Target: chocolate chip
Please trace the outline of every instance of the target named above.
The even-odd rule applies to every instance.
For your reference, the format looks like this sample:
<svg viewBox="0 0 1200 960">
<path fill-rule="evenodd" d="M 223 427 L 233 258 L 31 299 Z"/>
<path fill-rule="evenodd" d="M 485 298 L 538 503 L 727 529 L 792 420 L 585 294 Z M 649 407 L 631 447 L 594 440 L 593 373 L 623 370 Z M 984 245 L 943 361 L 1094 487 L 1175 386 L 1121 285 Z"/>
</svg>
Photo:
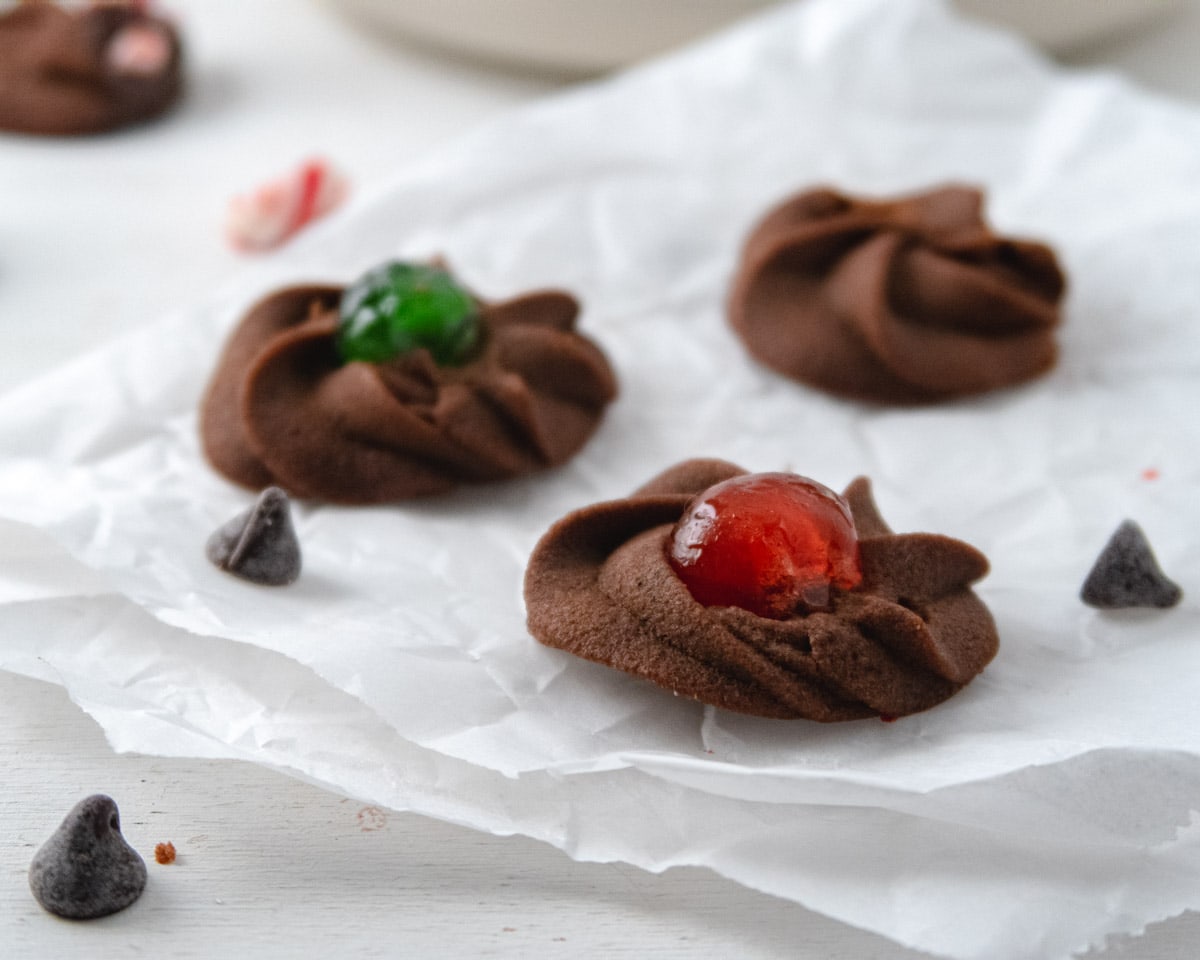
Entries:
<svg viewBox="0 0 1200 960">
<path fill-rule="evenodd" d="M 1126 520 L 1118 527 L 1097 559 L 1081 589 L 1081 598 L 1086 604 L 1103 609 L 1117 609 L 1135 607 L 1167 608 L 1176 605 L 1182 597 L 1182 589 L 1164 575 L 1141 528 L 1134 521 Z"/>
<path fill-rule="evenodd" d="M 118 808 L 110 797 L 98 793 L 81 801 L 70 811 L 57 830 L 36 853 L 29 870 L 29 884 L 34 897 L 47 911 L 68 919 L 93 919 L 114 913 L 132 904 L 143 892 L 147 878 L 146 866 L 139 854 L 127 844 L 120 831 Z"/>
<path fill-rule="evenodd" d="M 289 499 L 284 491 L 277 487 L 268 487 L 260 495 L 254 506 L 231 519 L 212 534 L 206 545 L 206 555 L 216 566 L 238 577 L 263 585 L 286 585 L 295 581 L 301 572 L 300 548 L 291 519 Z"/>
</svg>

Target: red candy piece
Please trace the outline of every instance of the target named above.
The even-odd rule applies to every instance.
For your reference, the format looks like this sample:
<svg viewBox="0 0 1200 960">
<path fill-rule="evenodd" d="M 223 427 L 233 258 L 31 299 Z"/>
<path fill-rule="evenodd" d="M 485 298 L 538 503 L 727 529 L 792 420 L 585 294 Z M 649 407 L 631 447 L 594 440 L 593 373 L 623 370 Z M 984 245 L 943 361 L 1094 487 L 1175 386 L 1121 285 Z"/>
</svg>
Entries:
<svg viewBox="0 0 1200 960">
<path fill-rule="evenodd" d="M 763 473 L 738 476 L 709 488 L 691 501 L 673 530 L 666 549 L 671 566 L 698 602 L 707 606 L 737 606 L 764 617 L 785 619 L 798 612 L 829 607 L 830 588 L 851 589 L 861 581 L 857 535 L 849 508 L 843 498 L 817 482 L 789 473 Z"/>
<path fill-rule="evenodd" d="M 297 169 L 261 187 L 251 194 L 236 197 L 231 201 L 227 218 L 226 231 L 230 241 L 238 249 L 250 251 L 267 250 L 281 245 L 310 222 L 332 210 L 342 202 L 348 190 L 348 181 L 323 160 L 316 159 L 305 162 Z"/>
</svg>

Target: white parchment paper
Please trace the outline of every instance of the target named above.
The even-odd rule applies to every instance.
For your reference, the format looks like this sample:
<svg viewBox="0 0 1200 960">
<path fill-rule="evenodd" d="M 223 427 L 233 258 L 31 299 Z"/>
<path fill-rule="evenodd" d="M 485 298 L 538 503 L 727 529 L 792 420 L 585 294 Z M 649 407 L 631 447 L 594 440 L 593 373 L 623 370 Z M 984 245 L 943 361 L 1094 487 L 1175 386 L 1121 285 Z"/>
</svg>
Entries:
<svg viewBox="0 0 1200 960">
<path fill-rule="evenodd" d="M 375 803 L 553 843 L 578 859 L 623 860 L 654 870 L 694 863 L 917 948 L 958 958 L 1057 958 L 1200 903 L 1200 741 L 1193 714 L 1200 664 L 1200 540 L 1197 530 L 1200 269 L 1200 113 L 1143 95 L 1109 76 L 1058 74 L 1013 39 L 959 21 L 935 0 L 812 0 L 776 11 L 664 61 L 508 116 L 409 171 L 212 298 L 0 399 L 0 667 L 62 682 L 122 751 L 252 759 Z M 772 722 L 720 713 L 534 643 L 525 630 L 520 580 L 531 545 L 567 509 L 623 495 L 669 464 L 695 455 L 727 457 L 752 470 L 795 469 L 836 487 L 865 472 L 893 528 L 943 532 L 981 547 L 994 569 L 979 589 L 1001 628 L 1001 655 L 968 689 L 939 708 L 892 724 Z M 252 299 L 284 282 L 349 279 L 385 257 L 441 254 L 487 297 L 550 285 L 574 289 L 586 305 L 581 323 L 613 359 L 622 392 L 598 434 L 573 463 L 553 473 L 400 507 L 352 510 L 300 503 L 295 516 L 305 555 L 304 577 L 288 590 L 257 589 L 211 569 L 202 552 L 208 533 L 251 499 L 206 467 L 196 441 L 196 403 L 225 334 Z M 831 399 L 773 375 L 751 362 L 726 326 L 721 305 L 746 228 L 782 195 L 822 182 L 865 193 L 909 192 L 949 179 L 985 184 L 997 227 L 1053 242 L 1072 278 L 1059 368 L 1035 385 L 921 411 L 877 409 Z M 1187 596 L 1174 611 L 1097 614 L 1078 603 L 1077 589 L 1109 534 L 1125 516 L 1137 519 Z"/>
</svg>

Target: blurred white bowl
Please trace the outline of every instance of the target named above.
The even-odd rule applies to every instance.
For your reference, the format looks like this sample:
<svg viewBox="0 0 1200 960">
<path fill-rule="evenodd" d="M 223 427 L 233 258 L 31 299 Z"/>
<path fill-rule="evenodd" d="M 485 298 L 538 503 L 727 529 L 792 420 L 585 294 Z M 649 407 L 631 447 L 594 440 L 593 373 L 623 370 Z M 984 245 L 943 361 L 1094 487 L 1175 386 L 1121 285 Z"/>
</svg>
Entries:
<svg viewBox="0 0 1200 960">
<path fill-rule="evenodd" d="M 594 73 L 620 66 L 684 43 L 778 0 L 507 0 L 328 0 L 330 6 L 370 27 L 475 58 L 557 72 Z M 1076 49 L 1112 35 L 1178 6 L 1180 0 L 955 0 L 969 13 L 1019 30 L 1054 51 Z"/>
<path fill-rule="evenodd" d="M 1017 30 L 1048 49 L 1057 53 L 1073 52 L 1119 35 L 1181 6 L 1183 0 L 955 0 L 959 7 L 971 15 Z"/>
<path fill-rule="evenodd" d="M 328 0 L 329 6 L 387 34 L 410 39 L 486 61 L 567 73 L 597 73 L 638 60 L 700 36 L 777 0 L 553 0 Z"/>
</svg>

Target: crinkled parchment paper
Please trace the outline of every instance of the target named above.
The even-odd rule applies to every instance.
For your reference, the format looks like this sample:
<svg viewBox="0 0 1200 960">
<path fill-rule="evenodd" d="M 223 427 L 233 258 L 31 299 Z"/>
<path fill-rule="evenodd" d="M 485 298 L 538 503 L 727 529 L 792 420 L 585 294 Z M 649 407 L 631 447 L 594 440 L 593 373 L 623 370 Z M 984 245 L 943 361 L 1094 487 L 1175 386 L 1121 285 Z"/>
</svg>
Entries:
<svg viewBox="0 0 1200 960">
<path fill-rule="evenodd" d="M 937 1 L 817 0 L 779 10 L 669 59 L 506 117 L 415 167 L 215 297 L 0 399 L 0 667 L 57 681 L 103 725 L 117 750 L 253 759 L 373 803 L 546 841 L 583 860 L 624 860 L 652 870 L 693 863 L 915 947 L 959 958 L 1056 958 L 1200 903 L 1200 743 L 1194 709 L 1200 666 L 1200 537 L 1197 532 L 1200 371 L 1200 113 L 1145 96 L 1109 76 L 1058 74 L 1015 40 L 958 21 Z M 891 724 L 764 721 L 719 713 L 537 644 L 526 634 L 520 588 L 525 559 L 540 533 L 567 509 L 624 494 L 670 463 L 694 455 L 726 457 L 754 470 L 792 468 L 836 487 L 865 472 L 895 529 L 940 531 L 980 546 L 994 565 L 980 590 L 1001 626 L 1001 655 L 968 689 L 937 709 Z M 195 433 L 197 400 L 225 333 L 253 298 L 287 281 L 348 280 L 383 258 L 443 254 L 481 294 L 499 297 L 547 284 L 575 289 L 585 305 L 582 323 L 614 360 L 623 391 L 596 437 L 573 463 L 549 474 L 390 509 L 297 508 L 306 572 L 294 587 L 270 592 L 222 575 L 203 559 L 206 535 L 250 500 L 204 465 Z M 1060 367 L 1038 383 L 968 402 L 920 410 L 874 409 L 825 397 L 755 366 L 723 323 L 723 299 L 742 236 L 765 208 L 790 191 L 825 182 L 867 193 L 910 191 L 947 179 L 984 183 L 999 228 L 1055 243 L 1072 277 Z M 1126 515 L 1139 521 L 1187 598 L 1168 612 L 1097 614 L 1078 603 L 1077 589 L 1108 535 Z"/>
</svg>

